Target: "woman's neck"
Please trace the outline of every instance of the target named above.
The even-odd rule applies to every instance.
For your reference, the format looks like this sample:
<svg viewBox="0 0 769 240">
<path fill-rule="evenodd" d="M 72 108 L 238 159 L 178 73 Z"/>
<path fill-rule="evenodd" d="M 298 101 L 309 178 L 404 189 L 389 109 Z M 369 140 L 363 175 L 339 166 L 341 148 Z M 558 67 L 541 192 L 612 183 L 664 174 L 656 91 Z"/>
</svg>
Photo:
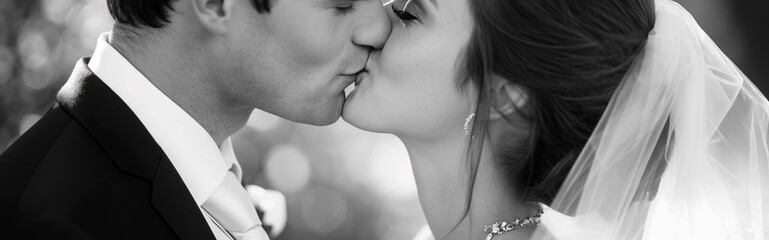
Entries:
<svg viewBox="0 0 769 240">
<path fill-rule="evenodd" d="M 467 208 L 468 192 L 470 188 L 470 165 L 467 156 L 468 136 L 440 141 L 426 142 L 401 138 L 406 146 L 410 157 L 418 189 L 420 202 L 425 213 L 428 222 L 436 239 L 481 239 L 487 235 L 483 230 L 483 226 L 491 224 L 497 221 L 506 221 L 530 216 L 536 212 L 536 207 L 520 201 L 517 193 L 510 183 L 513 176 L 504 176 L 495 162 L 490 146 L 484 146 L 483 153 L 479 162 L 470 204 L 467 214 L 463 219 L 463 212 Z M 520 229 L 515 231 L 494 237 L 495 240 L 514 239 L 527 239 L 531 234 L 531 229 Z"/>
</svg>

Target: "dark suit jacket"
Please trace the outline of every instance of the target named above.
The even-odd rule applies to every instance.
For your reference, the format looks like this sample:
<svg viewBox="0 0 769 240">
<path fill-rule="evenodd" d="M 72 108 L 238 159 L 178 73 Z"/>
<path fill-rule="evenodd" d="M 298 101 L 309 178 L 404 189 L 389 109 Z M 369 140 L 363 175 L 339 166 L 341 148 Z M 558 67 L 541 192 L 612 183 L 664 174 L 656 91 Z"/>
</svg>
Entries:
<svg viewBox="0 0 769 240">
<path fill-rule="evenodd" d="M 46 238 L 60 233 L 73 239 L 91 238 L 98 239 L 215 239 L 192 197 L 173 165 L 139 120 L 122 100 L 87 67 L 87 59 L 82 59 L 77 64 L 71 77 L 57 95 L 57 102 L 43 117 L 0 156 L 0 226 L 2 234 L 12 234 L 28 239 Z"/>
</svg>

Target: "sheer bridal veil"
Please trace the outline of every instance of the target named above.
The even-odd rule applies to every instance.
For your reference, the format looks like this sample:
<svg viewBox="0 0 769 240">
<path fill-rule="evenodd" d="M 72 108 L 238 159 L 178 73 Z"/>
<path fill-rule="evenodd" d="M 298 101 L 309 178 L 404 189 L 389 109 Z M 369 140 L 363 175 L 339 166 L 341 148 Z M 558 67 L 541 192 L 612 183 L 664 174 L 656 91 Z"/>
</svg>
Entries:
<svg viewBox="0 0 769 240">
<path fill-rule="evenodd" d="M 648 41 L 616 91 L 603 116 L 549 209 L 532 239 L 769 239 L 769 129 L 769 102 L 738 68 L 724 55 L 684 8 L 669 0 L 656 0 L 656 25 L 649 35 Z"/>
</svg>

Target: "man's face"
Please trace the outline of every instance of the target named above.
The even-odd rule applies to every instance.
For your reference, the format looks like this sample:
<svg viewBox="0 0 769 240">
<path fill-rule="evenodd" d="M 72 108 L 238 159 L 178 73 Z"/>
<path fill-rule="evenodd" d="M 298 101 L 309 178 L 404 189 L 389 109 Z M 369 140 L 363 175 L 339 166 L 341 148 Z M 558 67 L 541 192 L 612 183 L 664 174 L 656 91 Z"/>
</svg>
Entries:
<svg viewBox="0 0 769 240">
<path fill-rule="evenodd" d="M 269 13 L 258 13 L 250 4 L 250 0 L 241 0 L 233 10 L 232 31 L 228 36 L 229 45 L 224 47 L 228 55 L 222 59 L 226 76 L 222 76 L 227 83 L 225 87 L 236 99 L 289 120 L 318 125 L 326 125 L 334 122 L 339 118 L 345 98 L 343 89 L 354 81 L 356 73 L 364 68 L 371 48 L 381 49 L 390 32 L 390 23 L 380 0 L 272 0 Z"/>
</svg>

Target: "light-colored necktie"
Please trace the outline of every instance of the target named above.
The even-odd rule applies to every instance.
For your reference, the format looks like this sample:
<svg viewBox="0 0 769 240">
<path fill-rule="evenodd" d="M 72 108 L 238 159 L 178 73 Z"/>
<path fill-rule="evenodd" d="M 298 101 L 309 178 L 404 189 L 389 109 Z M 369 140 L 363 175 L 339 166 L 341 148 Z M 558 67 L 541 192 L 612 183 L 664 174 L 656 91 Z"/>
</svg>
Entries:
<svg viewBox="0 0 769 240">
<path fill-rule="evenodd" d="M 262 224 L 250 199 L 249 195 L 241 185 L 233 172 L 229 171 L 224 180 L 217 190 L 210 196 L 202 206 L 214 219 L 217 222 L 234 238 L 238 240 L 268 240 L 269 238 L 267 234 L 262 227 Z"/>
</svg>

